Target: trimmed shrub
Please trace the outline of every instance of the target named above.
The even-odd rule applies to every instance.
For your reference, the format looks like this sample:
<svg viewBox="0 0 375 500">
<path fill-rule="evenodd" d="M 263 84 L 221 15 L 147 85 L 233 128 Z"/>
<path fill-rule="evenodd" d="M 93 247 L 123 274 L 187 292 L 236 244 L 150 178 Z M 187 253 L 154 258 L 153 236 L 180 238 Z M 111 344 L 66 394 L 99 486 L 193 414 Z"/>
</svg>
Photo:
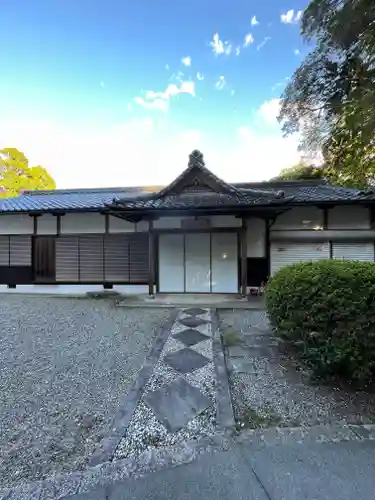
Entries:
<svg viewBox="0 0 375 500">
<path fill-rule="evenodd" d="M 337 375 L 364 384 L 375 380 L 375 263 L 354 261 L 325 260 L 327 261 L 305 262 L 283 267 L 269 281 L 266 288 L 266 306 L 271 324 L 284 336 L 302 346 L 303 354 L 318 376 Z"/>
</svg>

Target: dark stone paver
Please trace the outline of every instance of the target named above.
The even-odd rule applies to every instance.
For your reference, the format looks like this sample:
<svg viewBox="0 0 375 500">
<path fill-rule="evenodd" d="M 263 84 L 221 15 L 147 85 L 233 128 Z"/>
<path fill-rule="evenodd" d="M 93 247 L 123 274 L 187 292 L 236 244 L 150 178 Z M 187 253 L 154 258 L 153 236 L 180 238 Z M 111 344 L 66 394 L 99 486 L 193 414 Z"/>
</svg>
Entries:
<svg viewBox="0 0 375 500">
<path fill-rule="evenodd" d="M 178 351 L 168 354 L 164 358 L 164 362 L 169 365 L 173 368 L 178 372 L 182 374 L 193 372 L 195 370 L 201 368 L 211 361 L 204 356 L 200 354 L 189 348 L 185 348 Z"/>
<path fill-rule="evenodd" d="M 205 335 L 198 331 L 193 329 L 186 329 L 174 335 L 175 339 L 176 338 L 185 344 L 185 345 L 190 346 L 194 345 L 202 341 L 207 340 L 211 338 L 206 335 Z"/>
<path fill-rule="evenodd" d="M 147 393 L 144 398 L 145 403 L 151 408 L 160 422 L 166 427 L 169 432 L 173 432 L 177 431 L 183 427 L 192 419 L 213 404 L 211 400 L 200 392 L 200 390 L 192 386 L 180 376 L 177 380 L 155 391 Z"/>
<path fill-rule="evenodd" d="M 210 322 L 206 320 L 196 317 L 188 317 L 179 320 L 180 323 L 191 328 L 195 328 L 199 326 Z"/>
<path fill-rule="evenodd" d="M 200 308 L 188 308 L 190 309 L 185 309 L 183 312 L 192 316 L 195 316 L 204 314 L 206 311 Z"/>
</svg>

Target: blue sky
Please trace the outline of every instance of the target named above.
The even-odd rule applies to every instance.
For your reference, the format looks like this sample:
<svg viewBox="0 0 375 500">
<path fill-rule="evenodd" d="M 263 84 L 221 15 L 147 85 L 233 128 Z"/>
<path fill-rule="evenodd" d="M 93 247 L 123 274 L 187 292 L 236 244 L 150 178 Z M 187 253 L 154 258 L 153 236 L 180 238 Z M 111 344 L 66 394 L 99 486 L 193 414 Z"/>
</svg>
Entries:
<svg viewBox="0 0 375 500">
<path fill-rule="evenodd" d="M 164 2 L 126 2 L 122 0 L 3 0 L 1 8 L 0 61 L 2 70 L 0 81 L 0 146 L 18 147 L 28 155 L 31 162 L 45 165 L 55 178 L 59 187 L 152 184 L 169 182 L 185 168 L 189 152 L 196 147 L 203 151 L 207 167 L 230 182 L 266 179 L 297 160 L 296 138 L 282 139 L 276 119 L 280 95 L 288 79 L 308 51 L 299 34 L 299 18 L 307 2 L 300 0 L 237 1 L 222 5 L 210 0 L 193 0 L 188 3 Z"/>
</svg>

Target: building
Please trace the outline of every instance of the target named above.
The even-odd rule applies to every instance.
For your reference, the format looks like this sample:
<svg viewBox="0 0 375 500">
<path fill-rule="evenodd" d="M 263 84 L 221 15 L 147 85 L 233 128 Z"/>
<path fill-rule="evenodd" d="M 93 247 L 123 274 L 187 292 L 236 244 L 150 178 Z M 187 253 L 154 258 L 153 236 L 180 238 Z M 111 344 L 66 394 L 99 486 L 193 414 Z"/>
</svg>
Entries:
<svg viewBox="0 0 375 500">
<path fill-rule="evenodd" d="M 190 156 L 188 168 L 168 186 L 161 188 L 132 188 L 32 191 L 15 198 L 3 199 L 0 203 L 0 291 L 31 291 L 56 293 L 113 289 L 126 293 L 246 293 L 249 286 L 258 286 L 284 265 L 300 261 L 336 258 L 374 261 L 374 246 L 375 236 L 374 219 L 375 193 L 333 186 L 321 181 L 295 181 L 228 184 L 217 177 L 205 167 L 202 154 L 195 150 Z"/>
</svg>

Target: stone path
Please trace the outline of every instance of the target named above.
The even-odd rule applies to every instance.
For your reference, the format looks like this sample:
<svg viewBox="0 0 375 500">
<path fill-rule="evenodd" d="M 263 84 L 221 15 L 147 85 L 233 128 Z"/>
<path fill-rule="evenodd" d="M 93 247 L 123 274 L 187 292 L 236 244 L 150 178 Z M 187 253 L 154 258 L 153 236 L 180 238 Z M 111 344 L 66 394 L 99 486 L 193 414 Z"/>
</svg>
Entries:
<svg viewBox="0 0 375 500">
<path fill-rule="evenodd" d="M 214 435 L 216 419 L 215 390 L 215 375 L 212 345 L 212 310 L 200 308 L 187 308 L 179 311 L 152 375 L 147 384 L 124 435 L 115 452 L 115 459 L 120 459 L 139 454 L 148 449 L 172 446 L 187 440 Z"/>
</svg>

